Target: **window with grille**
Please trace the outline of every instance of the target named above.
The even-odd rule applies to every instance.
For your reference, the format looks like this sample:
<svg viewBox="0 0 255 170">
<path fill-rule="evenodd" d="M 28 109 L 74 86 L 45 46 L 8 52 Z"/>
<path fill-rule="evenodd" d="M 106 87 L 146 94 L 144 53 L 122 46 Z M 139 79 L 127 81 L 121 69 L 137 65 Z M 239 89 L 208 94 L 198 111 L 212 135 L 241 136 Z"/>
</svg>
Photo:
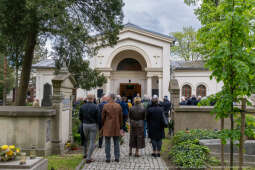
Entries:
<svg viewBox="0 0 255 170">
<path fill-rule="evenodd" d="M 182 96 L 189 97 L 191 97 L 191 86 L 189 85 L 184 85 L 182 88 Z"/>
<path fill-rule="evenodd" d="M 206 96 L 206 87 L 204 85 L 200 85 L 197 87 L 196 94 L 197 96 L 201 96 L 202 97 Z"/>
</svg>

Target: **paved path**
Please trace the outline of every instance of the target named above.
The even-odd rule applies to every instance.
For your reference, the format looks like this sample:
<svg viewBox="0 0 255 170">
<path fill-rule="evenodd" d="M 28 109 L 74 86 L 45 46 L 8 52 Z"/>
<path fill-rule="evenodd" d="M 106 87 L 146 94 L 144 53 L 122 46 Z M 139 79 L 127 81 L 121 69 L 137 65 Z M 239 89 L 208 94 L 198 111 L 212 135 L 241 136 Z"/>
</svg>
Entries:
<svg viewBox="0 0 255 170">
<path fill-rule="evenodd" d="M 141 170 L 145 169 L 150 170 L 155 169 L 162 170 L 166 170 L 168 169 L 163 159 L 161 158 L 155 158 L 151 156 L 152 150 L 150 142 L 149 144 L 149 139 L 146 139 L 146 147 L 145 149 L 141 149 L 139 154 L 142 156 L 137 158 L 133 156 L 131 157 L 127 154 L 129 154 L 129 145 L 128 147 L 129 134 L 126 133 L 124 139 L 124 144 L 121 145 L 120 148 L 121 155 L 119 163 L 114 162 L 114 157 L 113 146 L 113 141 L 111 142 L 112 146 L 111 151 L 112 160 L 113 162 L 110 163 L 106 163 L 105 161 L 105 157 L 104 146 L 100 149 L 96 148 L 92 156 L 96 161 L 92 163 L 84 165 L 83 170 L 93 170 L 91 169 L 98 170 L 128 170 Z"/>
</svg>

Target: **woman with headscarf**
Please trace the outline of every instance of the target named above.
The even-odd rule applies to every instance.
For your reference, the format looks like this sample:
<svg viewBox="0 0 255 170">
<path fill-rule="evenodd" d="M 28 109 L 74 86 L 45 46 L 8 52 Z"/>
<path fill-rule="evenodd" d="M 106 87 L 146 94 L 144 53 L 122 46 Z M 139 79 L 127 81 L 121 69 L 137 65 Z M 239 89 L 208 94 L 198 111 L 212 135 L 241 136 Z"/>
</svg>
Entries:
<svg viewBox="0 0 255 170">
<path fill-rule="evenodd" d="M 145 115 L 145 109 L 143 105 L 141 103 L 141 98 L 139 97 L 135 97 L 134 101 L 134 105 L 130 110 L 129 116 L 130 120 L 130 140 L 129 144 L 130 150 L 129 155 L 132 156 L 132 148 L 136 148 L 135 156 L 138 157 L 139 157 L 139 149 L 141 149 L 145 147 L 144 130 L 144 121 L 146 116 Z"/>
</svg>

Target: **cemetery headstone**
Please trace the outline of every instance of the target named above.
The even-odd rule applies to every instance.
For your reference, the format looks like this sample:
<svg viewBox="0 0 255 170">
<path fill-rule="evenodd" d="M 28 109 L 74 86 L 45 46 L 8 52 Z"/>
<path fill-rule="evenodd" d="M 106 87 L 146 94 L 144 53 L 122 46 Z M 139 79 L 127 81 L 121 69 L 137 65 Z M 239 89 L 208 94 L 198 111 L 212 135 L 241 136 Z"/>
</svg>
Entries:
<svg viewBox="0 0 255 170">
<path fill-rule="evenodd" d="M 48 83 L 47 82 L 44 86 L 43 97 L 41 106 L 44 107 L 52 106 L 52 100 L 51 102 L 52 92 L 52 86 Z"/>
</svg>

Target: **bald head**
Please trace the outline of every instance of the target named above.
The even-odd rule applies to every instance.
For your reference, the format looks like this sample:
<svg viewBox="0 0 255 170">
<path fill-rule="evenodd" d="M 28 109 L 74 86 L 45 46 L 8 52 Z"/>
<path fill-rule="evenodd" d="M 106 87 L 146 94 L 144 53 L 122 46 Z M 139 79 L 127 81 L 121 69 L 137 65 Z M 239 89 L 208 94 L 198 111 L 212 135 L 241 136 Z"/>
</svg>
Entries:
<svg viewBox="0 0 255 170">
<path fill-rule="evenodd" d="M 94 98 L 94 95 L 92 94 L 88 94 L 87 97 L 87 101 L 89 102 L 93 102 Z"/>
</svg>

